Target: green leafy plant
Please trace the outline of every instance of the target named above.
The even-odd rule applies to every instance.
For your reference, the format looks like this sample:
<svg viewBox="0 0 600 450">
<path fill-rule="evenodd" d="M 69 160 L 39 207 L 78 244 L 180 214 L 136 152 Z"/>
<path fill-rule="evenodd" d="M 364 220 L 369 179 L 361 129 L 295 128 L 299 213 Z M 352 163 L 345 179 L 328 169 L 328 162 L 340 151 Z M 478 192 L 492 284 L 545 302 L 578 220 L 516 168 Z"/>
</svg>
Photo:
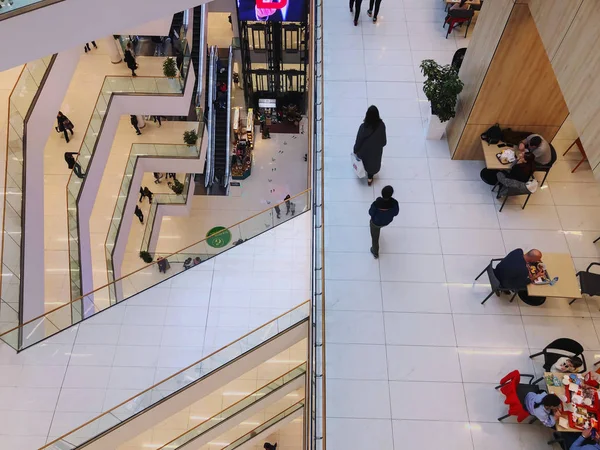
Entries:
<svg viewBox="0 0 600 450">
<path fill-rule="evenodd" d="M 196 145 L 198 138 L 198 136 L 195 130 L 191 130 L 189 131 L 185 131 L 183 134 L 183 139 L 185 144 L 192 146 L 192 145 Z"/>
<path fill-rule="evenodd" d="M 183 184 L 178 180 L 175 178 L 172 183 L 169 183 L 169 186 L 174 193 L 178 195 L 181 195 L 184 189 L 184 184 Z"/>
<path fill-rule="evenodd" d="M 140 258 L 146 263 L 148 264 L 152 262 L 153 260 L 153 258 L 149 252 L 145 251 L 141 251 L 139 254 Z"/>
<path fill-rule="evenodd" d="M 463 82 L 459 79 L 457 70 L 450 65 L 440 65 L 433 60 L 423 60 L 420 65 L 421 71 L 426 78 L 423 89 L 426 96 L 431 103 L 432 114 L 437 115 L 441 122 L 445 122 L 456 116 L 456 109 L 457 97 L 463 89 Z"/>
<path fill-rule="evenodd" d="M 166 77 L 170 78 L 174 78 L 177 74 L 177 69 L 176 62 L 174 58 L 169 57 L 164 60 L 163 65 L 163 72 Z"/>
</svg>

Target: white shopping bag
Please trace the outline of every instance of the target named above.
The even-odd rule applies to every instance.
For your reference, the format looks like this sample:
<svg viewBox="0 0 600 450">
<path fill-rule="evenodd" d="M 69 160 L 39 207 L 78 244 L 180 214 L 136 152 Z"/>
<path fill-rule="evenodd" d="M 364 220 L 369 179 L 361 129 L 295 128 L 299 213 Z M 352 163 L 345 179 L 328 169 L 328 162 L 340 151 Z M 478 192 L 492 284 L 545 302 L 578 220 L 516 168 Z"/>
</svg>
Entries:
<svg viewBox="0 0 600 450">
<path fill-rule="evenodd" d="M 356 175 L 359 179 L 366 178 L 367 174 L 364 168 L 363 162 L 353 153 L 351 153 L 351 160 L 354 171 Z"/>
</svg>

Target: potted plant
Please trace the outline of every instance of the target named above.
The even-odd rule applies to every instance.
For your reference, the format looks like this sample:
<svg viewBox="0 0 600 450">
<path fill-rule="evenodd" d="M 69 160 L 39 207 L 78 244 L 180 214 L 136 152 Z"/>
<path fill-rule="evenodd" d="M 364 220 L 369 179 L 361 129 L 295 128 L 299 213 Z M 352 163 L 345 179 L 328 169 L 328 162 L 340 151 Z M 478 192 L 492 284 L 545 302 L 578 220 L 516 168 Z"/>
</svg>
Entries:
<svg viewBox="0 0 600 450">
<path fill-rule="evenodd" d="M 153 258 L 149 252 L 145 251 L 140 251 L 139 255 L 142 260 L 146 263 L 148 264 L 152 262 L 153 260 Z"/>
<path fill-rule="evenodd" d="M 177 68 L 175 59 L 170 57 L 168 57 L 164 60 L 163 65 L 163 73 L 166 77 L 170 78 L 174 78 L 177 74 Z"/>
<path fill-rule="evenodd" d="M 196 145 L 198 138 L 198 136 L 195 130 L 188 130 L 190 131 L 186 131 L 183 133 L 183 137 L 184 143 L 188 145 L 188 146 L 192 146 Z"/>
<path fill-rule="evenodd" d="M 431 106 L 431 113 L 428 125 L 427 134 L 427 139 L 441 139 L 445 130 L 445 122 L 456 116 L 456 109 L 457 97 L 463 88 L 463 84 L 458 75 L 458 71 L 450 65 L 440 65 L 432 60 L 423 60 L 420 65 L 421 70 L 426 79 L 424 83 L 423 90 Z"/>
<path fill-rule="evenodd" d="M 169 186 L 176 195 L 181 195 L 184 189 L 184 184 L 175 178 L 172 183 L 170 181 Z"/>
</svg>

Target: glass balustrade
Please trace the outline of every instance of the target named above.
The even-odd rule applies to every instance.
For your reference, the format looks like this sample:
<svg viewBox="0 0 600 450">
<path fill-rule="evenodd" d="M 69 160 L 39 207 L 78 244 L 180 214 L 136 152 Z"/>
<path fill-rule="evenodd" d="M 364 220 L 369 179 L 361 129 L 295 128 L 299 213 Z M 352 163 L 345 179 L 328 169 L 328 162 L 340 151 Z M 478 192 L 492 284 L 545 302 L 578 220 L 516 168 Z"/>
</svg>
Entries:
<svg viewBox="0 0 600 450">
<path fill-rule="evenodd" d="M 241 447 L 249 441 L 276 424 L 303 409 L 305 404 L 305 400 L 301 400 L 268 420 L 259 426 L 228 445 L 222 448 L 222 450 L 232 450 Z"/>
<path fill-rule="evenodd" d="M 142 76 L 133 77 L 127 76 L 106 76 L 98 97 L 77 158 L 77 162 L 81 167 L 81 173 L 87 173 L 89 166 L 93 160 L 93 156 L 102 127 L 112 99 L 113 95 L 183 95 L 186 80 L 182 73 L 180 77 L 170 78 L 164 77 Z M 85 179 L 77 177 L 72 171 L 67 184 L 67 205 L 69 257 L 69 265 L 71 285 L 71 300 L 77 299 L 83 296 L 80 264 L 78 203 Z M 71 310 L 73 324 L 83 319 L 82 312 L 88 309 L 88 305 L 73 304 Z M 189 67 L 190 59 L 189 47 L 186 46 L 184 56 L 184 67 Z M 187 154 L 192 152 L 186 145 L 176 146 L 181 148 L 173 150 L 177 153 Z M 130 158 L 127 164 L 127 171 L 133 171 L 133 163 Z M 119 198 L 126 194 L 122 190 L 119 194 Z M 189 72 L 184 70 L 185 75 Z"/>
<path fill-rule="evenodd" d="M 309 318 L 310 308 L 310 301 L 306 301 L 284 314 L 270 321 L 228 345 L 183 369 L 148 389 L 125 401 L 43 447 L 39 450 L 70 450 L 128 420 L 159 401 L 179 392 L 231 362 L 249 352 L 259 345 Z"/>
<path fill-rule="evenodd" d="M 22 238 L 23 200 L 25 140 L 27 121 L 46 75 L 49 71 L 56 55 L 33 61 L 25 65 L 9 97 L 8 108 L 7 136 L 5 157 L 5 180 L 2 237 L 2 270 L 0 304 L 0 331 L 11 329 L 19 324 L 20 312 L 21 256 Z M 18 341 L 14 342 L 15 337 L 11 336 L 11 346 L 18 345 Z"/>
<path fill-rule="evenodd" d="M 6 18 L 22 14 L 46 6 L 63 1 L 64 0 L 0 0 L 0 20 L 6 19 Z"/>
<path fill-rule="evenodd" d="M 188 443 L 220 424 L 263 399 L 286 384 L 306 374 L 306 363 L 303 363 L 270 383 L 266 385 L 224 410 L 189 430 L 175 439 L 160 447 L 156 450 L 167 449 L 176 449 Z"/>
</svg>

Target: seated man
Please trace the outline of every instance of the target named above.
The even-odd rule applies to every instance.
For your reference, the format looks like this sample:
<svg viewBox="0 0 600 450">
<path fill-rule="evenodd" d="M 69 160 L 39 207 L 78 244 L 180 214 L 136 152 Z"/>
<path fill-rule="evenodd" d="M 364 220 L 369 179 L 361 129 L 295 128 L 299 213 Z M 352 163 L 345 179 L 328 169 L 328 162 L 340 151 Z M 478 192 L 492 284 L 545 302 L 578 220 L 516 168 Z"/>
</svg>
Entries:
<svg viewBox="0 0 600 450">
<path fill-rule="evenodd" d="M 523 151 L 527 150 L 534 154 L 536 163 L 543 165 L 549 164 L 551 160 L 551 151 L 549 143 L 537 134 L 530 135 L 518 145 L 519 150 Z"/>
<path fill-rule="evenodd" d="M 545 297 L 532 297 L 527 294 L 527 286 L 530 282 L 528 264 L 541 261 L 542 257 L 542 253 L 536 249 L 532 249 L 525 254 L 521 248 L 514 250 L 504 257 L 494 270 L 494 273 L 504 288 L 518 291 L 519 296 L 527 305 L 536 306 L 542 305 L 545 301 Z"/>
<path fill-rule="evenodd" d="M 571 445 L 570 450 L 600 450 L 599 437 L 600 439 L 599 433 L 594 430 L 590 429 L 584 430 L 577 440 Z"/>
</svg>

